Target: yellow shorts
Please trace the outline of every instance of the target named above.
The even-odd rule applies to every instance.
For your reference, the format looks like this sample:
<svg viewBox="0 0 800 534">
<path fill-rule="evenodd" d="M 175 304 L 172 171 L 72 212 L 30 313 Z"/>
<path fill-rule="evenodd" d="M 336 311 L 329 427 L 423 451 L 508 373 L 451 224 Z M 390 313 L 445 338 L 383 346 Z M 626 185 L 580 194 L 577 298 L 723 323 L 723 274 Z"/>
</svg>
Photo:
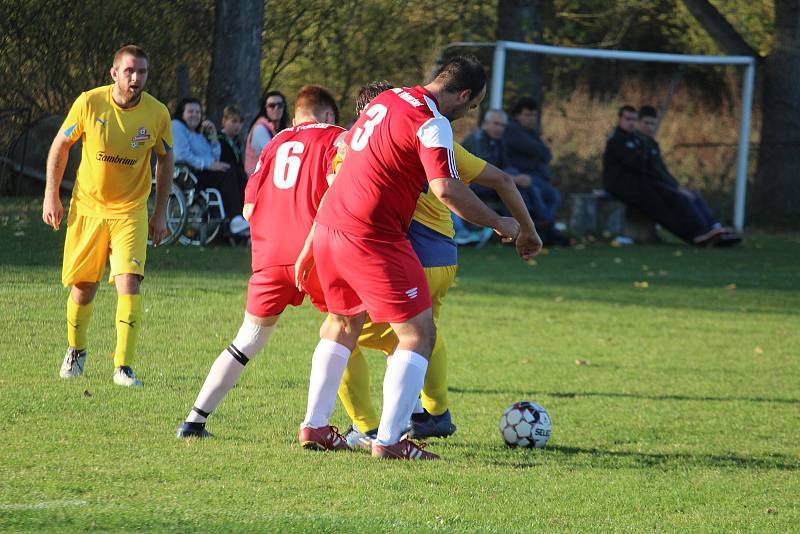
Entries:
<svg viewBox="0 0 800 534">
<path fill-rule="evenodd" d="M 452 266 L 434 267 L 424 268 L 429 287 L 432 303 L 432 309 L 434 321 L 437 325 L 443 301 L 448 291 L 454 284 L 457 271 L 457 264 Z M 368 316 L 358 341 L 359 346 L 366 348 L 380 350 L 388 355 L 393 353 L 398 342 L 397 336 L 388 323 L 373 323 Z"/>
<path fill-rule="evenodd" d="M 142 212 L 123 219 L 107 219 L 77 214 L 77 209 L 70 209 L 67 219 L 67 226 L 62 271 L 62 282 L 65 287 L 81 282 L 99 282 L 105 270 L 106 262 L 110 261 L 109 283 L 113 283 L 115 275 L 126 274 L 135 274 L 143 277 L 146 258 L 148 230 L 147 212 Z"/>
</svg>

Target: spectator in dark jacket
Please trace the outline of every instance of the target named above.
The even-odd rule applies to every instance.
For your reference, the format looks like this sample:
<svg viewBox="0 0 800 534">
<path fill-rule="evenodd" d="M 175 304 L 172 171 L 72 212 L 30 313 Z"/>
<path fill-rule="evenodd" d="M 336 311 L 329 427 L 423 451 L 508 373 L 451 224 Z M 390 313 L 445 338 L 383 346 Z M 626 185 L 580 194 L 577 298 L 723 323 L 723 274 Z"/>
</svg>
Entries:
<svg viewBox="0 0 800 534">
<path fill-rule="evenodd" d="M 222 129 L 218 135 L 218 139 L 221 147 L 220 160 L 230 165 L 238 176 L 239 182 L 243 192 L 248 177 L 244 170 L 243 152 L 241 140 L 239 135 L 243 124 L 243 117 L 240 109 L 236 106 L 231 105 L 224 108 L 222 122 Z"/>
<path fill-rule="evenodd" d="M 462 141 L 462 146 L 468 151 L 502 170 L 512 176 L 528 208 L 532 213 L 536 211 L 538 200 L 532 187 L 532 181 L 530 176 L 520 173 L 509 164 L 509 160 L 504 141 L 504 134 L 508 121 L 506 113 L 500 110 L 490 110 L 485 113 L 481 128 L 475 131 Z M 493 189 L 474 184 L 471 186 L 476 194 L 485 201 L 492 203 L 500 203 L 499 198 Z"/>
<path fill-rule="evenodd" d="M 670 189 L 686 197 L 695 209 L 696 215 L 703 223 L 703 227 L 715 230 L 722 228 L 721 224 L 714 216 L 701 194 L 697 191 L 681 186 L 669 171 L 662 158 L 659 144 L 655 139 L 658 126 L 658 113 L 655 107 L 646 104 L 639 109 L 639 119 L 636 125 L 637 134 L 642 138 L 647 156 L 647 176 L 661 187 Z M 724 227 L 725 233 L 721 234 L 715 244 L 719 246 L 739 244 L 742 237 L 730 229 Z"/>
<path fill-rule="evenodd" d="M 653 137 L 635 132 L 639 113 L 632 106 L 623 106 L 618 113 L 618 125 L 609 139 L 603 157 L 603 182 L 606 190 L 629 206 L 639 210 L 666 229 L 687 242 L 699 246 L 736 244 L 741 238 L 724 228 L 714 219 L 703 202 L 704 209 L 700 208 L 695 197 L 682 192 L 676 181 L 666 169 L 660 157 L 660 150 Z"/>
<path fill-rule="evenodd" d="M 556 213 L 560 204 L 561 196 L 559 192 L 551 183 L 551 171 L 549 165 L 552 158 L 552 154 L 549 148 L 542 140 L 537 130 L 538 114 L 538 105 L 532 97 L 522 97 L 512 107 L 510 111 L 511 118 L 505 131 L 504 138 L 507 148 L 510 165 L 518 171 L 527 175 L 532 179 L 533 186 L 541 203 L 537 215 L 537 226 L 541 221 L 548 225 L 552 224 L 555 220 Z"/>
<path fill-rule="evenodd" d="M 225 107 L 223 111 L 222 127 L 218 137 L 221 147 L 221 151 L 220 160 L 231 165 L 243 168 L 242 145 L 239 135 L 243 124 L 243 117 L 240 109 L 236 106 L 231 105 Z"/>
</svg>

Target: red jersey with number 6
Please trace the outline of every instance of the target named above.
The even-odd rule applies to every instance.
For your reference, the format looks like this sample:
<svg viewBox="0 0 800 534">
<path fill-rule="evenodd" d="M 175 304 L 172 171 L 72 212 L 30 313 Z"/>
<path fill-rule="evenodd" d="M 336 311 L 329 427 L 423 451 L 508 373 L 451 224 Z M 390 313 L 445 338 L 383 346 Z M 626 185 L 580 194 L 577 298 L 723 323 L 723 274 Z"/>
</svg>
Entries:
<svg viewBox="0 0 800 534">
<path fill-rule="evenodd" d="M 398 88 L 386 91 L 377 96 L 362 113 L 344 138 L 349 147 L 346 157 L 317 217 L 317 221 L 326 226 L 358 237 L 389 241 L 399 241 L 405 239 L 419 196 L 433 179 L 449 177 L 459 179 L 453 152 L 453 137 L 450 123 L 438 110 L 438 104 L 434 96 L 424 88 L 418 86 L 413 88 Z"/>
<path fill-rule="evenodd" d="M 336 142 L 345 130 L 332 124 L 307 122 L 284 130 L 277 134 L 262 151 L 256 169 L 249 178 L 245 191 L 245 204 L 251 203 L 255 205 L 250 221 L 250 229 L 252 245 L 252 271 L 256 272 L 267 267 L 285 265 L 294 265 L 312 225 L 322 198 L 328 188 L 327 176 L 336 153 Z"/>
</svg>

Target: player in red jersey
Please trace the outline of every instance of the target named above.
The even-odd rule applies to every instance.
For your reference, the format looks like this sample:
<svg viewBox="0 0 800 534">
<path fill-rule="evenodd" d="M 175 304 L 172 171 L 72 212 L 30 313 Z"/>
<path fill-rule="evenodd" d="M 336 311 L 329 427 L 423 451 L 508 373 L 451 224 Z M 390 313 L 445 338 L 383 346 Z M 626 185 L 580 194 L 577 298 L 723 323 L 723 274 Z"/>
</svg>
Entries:
<svg viewBox="0 0 800 534">
<path fill-rule="evenodd" d="M 206 420 L 225 395 L 237 382 L 245 366 L 264 347 L 281 314 L 288 305 L 299 306 L 304 298 L 304 292 L 299 291 L 295 283 L 294 264 L 312 225 L 322 198 L 328 188 L 327 174 L 336 153 L 336 142 L 345 130 L 332 124 L 338 119 L 338 109 L 334 99 L 326 89 L 315 85 L 307 85 L 301 89 L 296 99 L 293 126 L 278 133 L 262 152 L 256 169 L 248 181 L 245 193 L 244 216 L 249 219 L 252 243 L 252 274 L 249 282 L 244 322 L 234 340 L 216 359 L 191 411 L 177 433 L 178 438 L 209 436 L 205 426 Z M 313 273 L 304 289 L 315 306 L 322 311 L 327 311 L 317 278 Z"/>
<path fill-rule="evenodd" d="M 321 329 L 321 340 L 313 355 L 307 412 L 298 437 L 305 448 L 330 449 L 325 437 L 331 435 L 330 417 L 345 366 L 363 325 L 365 310 L 375 322 L 389 322 L 399 339 L 398 345 L 388 364 L 383 387 L 384 405 L 377 436 L 372 445 L 372 455 L 379 458 L 430 459 L 439 458 L 412 441 L 401 438 L 421 389 L 436 334 L 427 282 L 419 260 L 406 237 L 418 197 L 427 187 L 458 216 L 493 229 L 507 240 L 515 239 L 520 227 L 514 219 L 501 217 L 484 205 L 458 177 L 454 159 L 451 122 L 479 104 L 485 93 L 486 72 L 474 57 L 458 57 L 447 61 L 433 81 L 424 87 L 398 88 L 383 93 L 372 101 L 346 135 L 347 156 L 318 213 L 313 232 L 313 256 L 330 314 Z M 301 278 L 311 260 L 307 243 L 295 267 Z"/>
</svg>

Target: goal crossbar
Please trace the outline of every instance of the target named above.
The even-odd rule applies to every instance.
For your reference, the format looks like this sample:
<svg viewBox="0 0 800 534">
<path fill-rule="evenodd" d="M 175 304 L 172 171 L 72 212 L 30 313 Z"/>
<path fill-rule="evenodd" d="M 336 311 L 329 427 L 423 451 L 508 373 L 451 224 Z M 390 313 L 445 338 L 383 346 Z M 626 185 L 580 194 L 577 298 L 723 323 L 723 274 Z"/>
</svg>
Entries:
<svg viewBox="0 0 800 534">
<path fill-rule="evenodd" d="M 600 59 L 671 63 L 717 65 L 736 65 L 745 67 L 742 85 L 742 110 L 739 133 L 733 219 L 735 228 L 741 232 L 744 227 L 745 202 L 747 182 L 748 155 L 756 59 L 749 56 L 729 56 L 689 55 L 631 51 L 605 50 L 565 47 L 507 41 L 500 41 L 492 43 L 464 42 L 452 43 L 447 47 L 460 46 L 494 46 L 494 52 L 490 93 L 490 108 L 501 109 L 504 86 L 506 55 L 507 51 L 515 51 L 548 55 Z"/>
</svg>

